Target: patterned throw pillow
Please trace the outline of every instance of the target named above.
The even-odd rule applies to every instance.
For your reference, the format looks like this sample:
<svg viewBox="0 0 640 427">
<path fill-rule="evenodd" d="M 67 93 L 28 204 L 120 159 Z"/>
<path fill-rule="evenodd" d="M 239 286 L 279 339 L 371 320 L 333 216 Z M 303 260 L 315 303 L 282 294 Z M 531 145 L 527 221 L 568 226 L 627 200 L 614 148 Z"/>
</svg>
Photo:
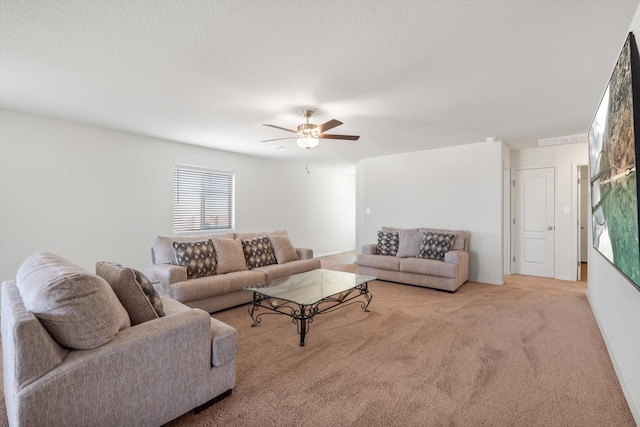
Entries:
<svg viewBox="0 0 640 427">
<path fill-rule="evenodd" d="M 378 231 L 377 234 L 378 234 L 377 255 L 396 256 L 398 250 L 399 244 L 399 232 L 392 232 Z"/>
<path fill-rule="evenodd" d="M 96 262 L 96 274 L 105 279 L 111 286 L 116 295 L 126 310 L 130 317 L 132 326 L 161 317 L 165 316 L 163 305 L 159 296 L 146 276 L 142 273 L 134 269 L 122 266 L 121 264 L 110 262 Z"/>
<path fill-rule="evenodd" d="M 133 269 L 135 276 L 136 281 L 151 304 L 154 310 L 158 315 L 158 317 L 164 317 L 165 315 L 164 308 L 161 300 L 159 295 L 153 286 L 150 280 L 141 272 L 137 270 Z"/>
<path fill-rule="evenodd" d="M 277 263 L 269 238 L 265 236 L 242 241 L 247 267 L 250 269 Z"/>
<path fill-rule="evenodd" d="M 454 243 L 456 236 L 452 234 L 434 233 L 423 233 L 422 241 L 417 258 L 423 258 L 440 260 L 444 260 L 445 253 L 448 252 Z"/>
<path fill-rule="evenodd" d="M 216 264 L 213 241 L 211 239 L 197 242 L 171 242 L 174 249 L 176 258 L 178 265 L 184 266 L 187 271 L 187 278 L 190 279 L 208 276 L 215 274 Z"/>
</svg>

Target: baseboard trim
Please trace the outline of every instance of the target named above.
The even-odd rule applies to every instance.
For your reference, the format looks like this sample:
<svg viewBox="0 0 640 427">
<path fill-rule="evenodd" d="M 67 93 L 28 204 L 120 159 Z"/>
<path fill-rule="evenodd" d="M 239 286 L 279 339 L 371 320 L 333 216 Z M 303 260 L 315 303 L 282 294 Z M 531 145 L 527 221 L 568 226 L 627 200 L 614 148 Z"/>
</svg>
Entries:
<svg viewBox="0 0 640 427">
<path fill-rule="evenodd" d="M 332 252 L 325 253 L 321 254 L 314 254 L 314 258 L 320 258 L 329 256 L 338 255 L 355 251 L 355 249 L 346 249 L 348 250 L 343 250 Z"/>
<path fill-rule="evenodd" d="M 595 311 L 592 304 L 588 290 L 586 293 L 587 300 L 590 306 L 595 319 L 602 336 L 616 375 L 624 395 L 633 417 L 637 425 L 640 426 L 640 412 L 634 402 L 620 370 L 615 357 L 611 349 L 607 336 Z"/>
</svg>

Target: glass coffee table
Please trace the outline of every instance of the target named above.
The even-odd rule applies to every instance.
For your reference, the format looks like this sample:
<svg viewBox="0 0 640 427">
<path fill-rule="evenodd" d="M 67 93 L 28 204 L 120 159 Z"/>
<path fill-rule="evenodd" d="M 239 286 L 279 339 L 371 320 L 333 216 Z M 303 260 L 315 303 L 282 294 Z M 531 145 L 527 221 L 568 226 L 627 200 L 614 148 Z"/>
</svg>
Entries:
<svg viewBox="0 0 640 427">
<path fill-rule="evenodd" d="M 375 277 L 322 269 L 318 269 L 274 280 L 258 285 L 245 287 L 244 290 L 253 292 L 253 300 L 249 307 L 249 313 L 253 321 L 252 327 L 257 326 L 261 321 L 261 316 L 265 314 L 281 314 L 289 316 L 297 326 L 297 330 L 300 336 L 300 346 L 304 346 L 305 337 L 309 330 L 309 326 L 316 315 L 326 313 L 350 304 L 359 303 L 363 311 L 367 312 L 372 296 L 368 289 L 368 282 L 376 280 Z M 255 314 L 261 309 L 265 308 L 266 312 Z"/>
</svg>

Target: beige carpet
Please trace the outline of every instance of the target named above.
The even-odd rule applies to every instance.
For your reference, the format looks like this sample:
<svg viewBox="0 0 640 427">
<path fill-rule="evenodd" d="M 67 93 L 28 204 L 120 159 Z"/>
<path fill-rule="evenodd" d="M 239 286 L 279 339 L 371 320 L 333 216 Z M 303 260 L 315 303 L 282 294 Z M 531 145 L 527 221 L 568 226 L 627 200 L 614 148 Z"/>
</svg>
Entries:
<svg viewBox="0 0 640 427">
<path fill-rule="evenodd" d="M 213 315 L 237 328 L 240 348 L 237 360 L 237 384 L 231 396 L 197 415 L 188 414 L 169 424 L 173 426 L 568 426 L 635 426 L 634 421 L 624 398 L 585 294 L 586 283 L 558 281 L 522 276 L 509 276 L 504 287 L 468 282 L 454 294 L 378 281 L 369 285 L 374 297 L 368 314 L 355 305 L 317 317 L 312 324 L 304 347 L 299 347 L 295 325 L 285 316 L 264 316 L 260 326 L 252 329 L 247 307 L 236 308 Z M 349 270 L 354 267 L 324 263 L 325 267 Z"/>
<path fill-rule="evenodd" d="M 232 395 L 197 415 L 187 414 L 172 422 L 170 426 L 582 426 L 635 426 L 585 295 L 585 282 L 566 282 L 522 276 L 508 276 L 504 287 L 467 282 L 455 294 L 379 281 L 370 284 L 373 297 L 369 314 L 354 305 L 317 317 L 312 324 L 304 347 L 300 347 L 294 324 L 284 316 L 264 316 L 261 326 L 252 329 L 246 305 L 213 315 L 237 328 L 240 348 L 237 360 L 237 383 Z M 355 267 L 323 262 L 323 267 L 351 271 Z M 7 425 L 3 398 L 0 407 L 0 425 Z"/>
</svg>

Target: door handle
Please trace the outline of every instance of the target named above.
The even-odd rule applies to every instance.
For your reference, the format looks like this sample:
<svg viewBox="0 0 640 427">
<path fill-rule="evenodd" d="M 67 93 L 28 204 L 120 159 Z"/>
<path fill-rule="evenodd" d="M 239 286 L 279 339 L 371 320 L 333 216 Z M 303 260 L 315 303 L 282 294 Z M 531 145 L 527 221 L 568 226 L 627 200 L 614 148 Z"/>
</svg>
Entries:
<svg viewBox="0 0 640 427">
<path fill-rule="evenodd" d="M 554 228 L 555 227 L 549 226 L 548 225 L 548 230 L 553 230 Z"/>
</svg>

